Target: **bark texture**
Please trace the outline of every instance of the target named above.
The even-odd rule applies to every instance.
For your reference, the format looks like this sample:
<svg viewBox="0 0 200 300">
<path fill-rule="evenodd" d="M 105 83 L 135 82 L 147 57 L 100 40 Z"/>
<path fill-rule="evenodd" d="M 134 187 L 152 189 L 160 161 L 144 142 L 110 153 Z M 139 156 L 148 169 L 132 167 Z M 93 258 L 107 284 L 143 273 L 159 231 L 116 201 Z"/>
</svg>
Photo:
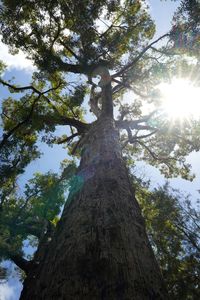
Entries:
<svg viewBox="0 0 200 300">
<path fill-rule="evenodd" d="M 37 262 L 25 281 L 20 300 L 40 299 L 49 300 L 57 299 L 76 300 L 141 300 L 168 299 L 161 275 L 145 231 L 145 225 L 129 179 L 127 170 L 121 155 L 118 132 L 114 125 L 113 118 L 105 117 L 94 123 L 84 138 L 82 146 L 82 157 L 78 173 L 76 177 L 62 216 L 53 239 L 49 243 L 46 253 L 43 246 L 36 254 L 35 261 Z"/>
</svg>

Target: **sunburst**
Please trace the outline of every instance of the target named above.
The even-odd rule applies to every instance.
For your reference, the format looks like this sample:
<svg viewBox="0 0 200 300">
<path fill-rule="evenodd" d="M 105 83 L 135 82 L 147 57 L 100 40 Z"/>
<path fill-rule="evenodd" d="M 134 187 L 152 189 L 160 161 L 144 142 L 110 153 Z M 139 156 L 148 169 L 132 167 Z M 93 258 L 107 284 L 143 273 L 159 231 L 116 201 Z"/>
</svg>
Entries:
<svg viewBox="0 0 200 300">
<path fill-rule="evenodd" d="M 177 119 L 181 120 L 193 118 L 197 119 L 200 118 L 200 88 L 194 86 L 189 80 L 181 79 L 174 79 L 171 84 L 162 83 L 160 86 L 160 90 L 162 95 L 161 108 L 164 113 L 171 119 Z"/>
</svg>

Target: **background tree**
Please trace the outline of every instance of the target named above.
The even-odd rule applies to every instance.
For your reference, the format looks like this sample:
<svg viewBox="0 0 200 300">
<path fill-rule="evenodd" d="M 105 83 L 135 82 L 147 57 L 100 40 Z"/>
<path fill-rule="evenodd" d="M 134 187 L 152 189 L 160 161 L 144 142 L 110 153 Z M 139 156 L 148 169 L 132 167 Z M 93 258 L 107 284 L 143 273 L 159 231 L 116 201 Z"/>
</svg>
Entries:
<svg viewBox="0 0 200 300">
<path fill-rule="evenodd" d="M 59 214 L 65 201 L 64 191 L 66 190 L 70 179 L 73 175 L 75 171 L 75 165 L 72 163 L 65 167 L 61 176 L 51 173 L 43 175 L 41 174 L 35 174 L 34 178 L 29 180 L 25 187 L 24 196 L 19 195 L 16 188 L 13 188 L 11 192 L 7 196 L 2 198 L 0 216 L 1 214 L 0 231 L 1 233 L 0 246 L 1 253 L 0 260 L 10 259 L 20 268 L 26 273 L 31 266 L 31 262 L 25 259 L 24 244 L 28 242 L 29 246 L 37 247 L 39 242 L 44 243 L 50 240 L 55 228 Z M 7 191 L 5 186 L 2 190 L 2 194 Z"/>
<path fill-rule="evenodd" d="M 3 235 L 2 244 L 5 249 L 2 257 L 14 259 L 13 253 L 18 254 L 18 266 L 22 261 L 27 274 L 21 299 L 126 299 L 166 299 L 166 293 L 159 270 L 145 233 L 144 222 L 139 209 L 124 161 L 143 159 L 149 163 L 156 166 L 168 177 L 181 175 L 184 179 L 192 179 L 190 167 L 185 161 L 186 155 L 193 151 L 198 151 L 200 146 L 198 135 L 199 129 L 199 120 L 184 121 L 183 127 L 176 120 L 171 127 L 171 121 L 159 108 L 159 93 L 156 87 L 162 80 L 168 81 L 176 75 L 177 65 L 182 72 L 185 77 L 191 66 L 181 51 L 176 46 L 176 36 L 172 31 L 152 42 L 155 28 L 145 5 L 145 1 L 58 1 L 2 1 L 0 5 L 0 23 L 3 40 L 14 54 L 20 48 L 33 60 L 38 69 L 34 74 L 30 85 L 21 87 L 12 81 L 6 82 L 1 76 L 0 83 L 9 89 L 11 95 L 2 103 L 2 122 L 4 131 L 0 146 L 2 153 L 2 193 L 1 208 L 3 224 Z M 80 166 L 71 183 L 70 193 L 60 221 L 56 227 L 56 232 L 49 237 L 45 219 L 50 226 L 60 211 L 60 206 L 64 200 L 62 183 L 56 174 L 37 175 L 25 192 L 26 197 L 20 200 L 15 195 L 17 176 L 24 171 L 29 162 L 39 156 L 37 140 L 41 139 L 49 144 L 66 144 L 70 154 L 81 158 Z M 23 241 L 28 238 L 34 228 L 33 219 L 35 213 L 37 217 L 34 221 L 41 225 L 38 238 L 40 242 L 33 261 L 23 261 Z M 15 228 L 11 230 L 10 219 L 26 205 L 21 224 L 17 214 Z M 122 95 L 129 89 L 134 92 L 132 102 L 128 104 L 124 104 Z M 86 100 L 94 117 L 86 124 L 84 117 Z M 56 128 L 59 124 L 68 128 L 63 136 L 56 136 Z M 155 107 L 148 114 L 144 114 L 144 109 L 149 104 Z M 10 244 L 10 236 L 17 236 L 16 241 Z M 22 232 L 13 233 L 18 229 L 22 225 Z M 18 93 L 18 97 L 12 97 L 12 93 Z M 46 186 L 54 191 L 49 193 Z M 101 80 L 94 80 L 98 75 Z M 42 235 L 46 237 L 43 242 Z"/>
<path fill-rule="evenodd" d="M 174 15 L 173 20 L 173 28 L 172 33 L 174 36 L 176 40 L 177 48 L 179 48 L 182 52 L 184 51 L 189 52 L 189 55 L 193 57 L 199 58 L 200 33 L 200 27 L 199 29 L 200 21 L 199 15 L 200 11 L 200 4 L 198 0 L 182 0 L 179 7 Z"/>
<path fill-rule="evenodd" d="M 200 294 L 199 278 L 200 276 L 199 262 L 200 256 L 199 213 L 199 209 L 194 209 L 191 204 L 190 196 L 181 194 L 180 191 L 171 189 L 167 183 L 164 186 L 154 190 L 152 193 L 145 188 L 143 189 L 138 185 L 137 192 L 137 198 L 141 205 L 144 217 L 145 217 L 148 235 L 165 279 L 171 299 L 198 299 Z"/>
</svg>

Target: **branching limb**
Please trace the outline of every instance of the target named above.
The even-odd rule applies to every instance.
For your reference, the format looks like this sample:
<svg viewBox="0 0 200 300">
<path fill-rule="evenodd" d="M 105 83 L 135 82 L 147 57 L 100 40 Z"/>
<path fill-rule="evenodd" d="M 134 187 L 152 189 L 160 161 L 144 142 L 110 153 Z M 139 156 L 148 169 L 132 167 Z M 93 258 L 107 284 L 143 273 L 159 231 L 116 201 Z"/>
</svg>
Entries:
<svg viewBox="0 0 200 300">
<path fill-rule="evenodd" d="M 125 117 L 126 116 L 131 113 L 131 109 L 130 111 L 127 107 L 123 107 L 121 104 L 121 109 L 120 114 L 119 121 L 123 121 Z"/>
<path fill-rule="evenodd" d="M 128 88 L 131 89 L 131 86 L 126 82 L 125 81 L 123 78 L 122 81 L 115 79 L 117 78 L 112 78 L 112 81 L 116 83 L 117 83 L 112 90 L 113 94 L 120 91 L 120 90 L 124 88 Z"/>
<path fill-rule="evenodd" d="M 122 148 L 123 148 L 129 143 L 133 144 L 134 143 L 138 142 L 138 141 L 149 137 L 153 135 L 158 131 L 157 129 L 147 134 L 142 135 L 138 136 L 139 129 L 133 137 L 132 132 L 130 128 L 128 128 L 127 131 L 128 135 L 128 138 L 124 144 Z"/>
<path fill-rule="evenodd" d="M 168 33 L 166 34 L 165 34 L 160 37 L 156 40 L 151 43 L 143 49 L 139 55 L 134 59 L 133 60 L 133 61 L 129 63 L 125 66 L 119 71 L 113 75 L 112 74 L 112 78 L 118 77 L 120 76 L 126 71 L 135 65 L 150 48 L 155 44 L 164 38 L 170 36 L 170 34 Z"/>
<path fill-rule="evenodd" d="M 73 141 L 73 138 L 79 136 L 79 134 L 77 133 L 75 133 L 70 136 L 63 139 L 59 139 L 56 141 L 56 145 L 57 144 L 69 143 L 72 139 Z"/>
<path fill-rule="evenodd" d="M 154 153 L 144 142 L 137 140 L 137 144 L 138 142 L 142 147 L 146 149 L 149 154 L 151 155 L 153 159 L 164 162 L 166 164 L 167 161 L 172 160 L 177 161 L 177 159 L 173 157 L 160 156 Z M 169 168 L 169 165 L 168 166 Z"/>
<path fill-rule="evenodd" d="M 131 143 L 133 143 L 138 141 L 139 140 L 147 138 L 155 134 L 158 130 L 155 130 L 147 134 L 138 136 L 137 135 L 133 136 L 131 140 L 128 141 Z"/>
<path fill-rule="evenodd" d="M 200 254 L 200 248 L 198 244 L 197 244 L 195 240 L 192 236 L 193 232 L 189 233 L 186 231 L 188 231 L 188 227 L 187 229 L 184 229 L 183 224 L 179 225 L 180 224 L 176 224 L 177 228 L 185 235 L 188 240 L 193 246 L 195 249 L 196 247 L 196 249 Z"/>
<path fill-rule="evenodd" d="M 6 82 L 1 79 L 0 78 L 0 83 L 9 88 L 11 88 L 16 91 L 21 91 L 21 92 L 25 91 L 30 90 L 38 95 L 38 96 L 34 101 L 31 107 L 31 109 L 29 113 L 25 119 L 20 122 L 15 126 L 6 134 L 3 135 L 3 139 L 0 143 L 0 150 L 3 147 L 9 138 L 11 136 L 22 126 L 28 122 L 29 122 L 34 112 L 34 109 L 36 104 L 39 99 L 40 99 L 42 95 L 46 101 L 51 105 L 58 115 L 57 118 L 53 118 L 53 120 L 49 120 L 51 119 L 47 117 L 49 116 L 42 118 L 46 120 L 47 124 L 52 124 L 52 121 L 55 125 L 57 120 L 58 124 L 56 125 L 68 125 L 76 127 L 79 133 L 85 131 L 87 124 L 83 123 L 82 122 L 72 118 L 65 117 L 61 115 L 56 107 L 45 94 L 55 90 L 60 87 L 62 83 L 59 83 L 58 87 L 52 88 L 51 88 L 43 92 L 40 91 L 33 86 L 16 87 L 16 86 Z"/>
<path fill-rule="evenodd" d="M 59 40 L 60 44 L 72 55 L 75 59 L 81 63 L 83 63 L 82 59 L 69 47 L 68 47 L 66 43 L 60 39 Z"/>
<path fill-rule="evenodd" d="M 80 137 L 80 138 L 77 142 L 73 148 L 71 153 L 73 154 L 71 155 L 75 155 L 76 151 L 77 150 L 79 146 L 81 146 L 83 138 L 85 137 L 84 136 Z"/>
<path fill-rule="evenodd" d="M 9 83 L 5 81 L 0 78 L 0 83 L 5 86 L 14 90 L 17 92 L 21 92 L 25 91 L 30 90 L 41 96 L 46 94 L 47 93 L 48 93 L 59 88 L 62 84 L 62 82 L 61 82 L 55 87 L 53 87 L 47 90 L 42 92 L 38 90 L 38 89 L 31 85 L 26 86 L 22 87 L 18 87 Z"/>
<path fill-rule="evenodd" d="M 86 75 L 91 71 L 91 67 L 87 65 L 81 64 L 70 64 L 63 61 L 59 56 L 54 53 L 56 52 L 51 51 L 47 52 L 47 56 L 49 53 L 49 55 L 55 63 L 55 65 L 56 63 L 58 68 L 59 66 L 60 71 L 66 72 L 70 72 L 76 74 L 86 74 Z"/>
<path fill-rule="evenodd" d="M 117 93 L 126 88 L 123 83 L 120 82 L 120 84 L 118 84 L 115 86 L 114 87 L 112 90 L 112 93 L 113 95 Z M 129 86 L 128 88 L 130 88 Z"/>
<path fill-rule="evenodd" d="M 50 49 L 52 50 L 54 46 L 55 43 L 59 37 L 62 30 L 60 24 L 60 22 L 56 22 L 57 26 L 57 31 L 51 43 Z M 54 21 L 57 21 L 55 19 L 54 17 Z"/>
<path fill-rule="evenodd" d="M 84 123 L 75 119 L 63 116 L 57 115 L 55 116 L 39 116 L 40 120 L 41 120 L 47 124 L 48 125 L 65 125 L 72 126 L 76 128 L 79 134 L 83 133 L 89 129 L 90 125 L 86 123 Z"/>
<path fill-rule="evenodd" d="M 150 119 L 157 111 L 155 110 L 148 115 L 136 120 L 121 120 L 115 121 L 117 127 L 119 128 L 128 130 L 128 128 L 132 129 L 141 130 L 156 130 L 158 129 L 149 125 L 140 125 L 141 123 L 145 123 L 149 121 Z"/>
<path fill-rule="evenodd" d="M 21 256 L 16 254 L 17 255 L 11 255 L 10 258 L 15 264 L 27 274 L 30 270 L 34 263 L 33 261 L 29 261 L 25 259 Z"/>
<path fill-rule="evenodd" d="M 154 47 L 150 47 L 152 50 L 163 55 L 169 56 L 172 55 L 170 56 L 179 55 L 176 53 L 171 53 L 173 52 L 161 50 Z"/>
<path fill-rule="evenodd" d="M 149 95 L 146 95 L 142 93 L 138 90 L 137 89 L 136 87 L 132 87 L 133 92 L 137 95 L 144 99 L 148 99 L 149 97 Z"/>
<path fill-rule="evenodd" d="M 124 78 L 126 76 L 120 76 L 122 77 L 121 80 L 115 79 L 117 78 L 112 78 L 112 82 L 118 83 L 116 84 L 112 90 L 112 93 L 115 94 L 119 92 L 124 89 L 128 89 L 131 90 L 137 95 L 144 99 L 148 99 L 149 97 L 149 95 L 145 94 L 140 91 L 132 84 L 127 82 L 128 80 Z M 147 70 L 141 75 L 137 75 L 137 78 L 134 79 L 137 81 L 141 81 L 146 77 L 147 77 L 149 73 L 152 69 L 152 67 Z M 132 81 L 134 81 L 133 79 L 132 77 Z"/>
<path fill-rule="evenodd" d="M 12 128 L 8 133 L 3 135 L 3 138 L 1 142 L 0 143 L 0 149 L 2 149 L 2 148 L 5 144 L 9 138 L 9 137 L 13 135 L 13 133 L 17 131 L 19 128 L 30 120 L 32 115 L 33 115 L 34 109 L 37 102 L 41 96 L 40 94 L 34 101 L 31 107 L 31 109 L 29 113 L 25 119 L 17 124 L 17 125 Z"/>
</svg>

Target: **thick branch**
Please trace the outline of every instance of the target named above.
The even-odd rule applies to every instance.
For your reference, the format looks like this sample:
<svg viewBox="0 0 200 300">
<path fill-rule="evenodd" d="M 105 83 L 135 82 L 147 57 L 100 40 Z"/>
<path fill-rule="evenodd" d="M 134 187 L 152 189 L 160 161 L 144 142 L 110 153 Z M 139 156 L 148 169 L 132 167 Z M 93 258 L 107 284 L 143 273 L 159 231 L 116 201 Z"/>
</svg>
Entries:
<svg viewBox="0 0 200 300">
<path fill-rule="evenodd" d="M 149 133 L 145 135 L 143 135 L 137 136 L 137 135 L 132 137 L 131 140 L 128 141 L 131 143 L 135 142 L 141 139 L 147 138 L 155 134 L 158 130 L 154 130 L 154 131 Z"/>
<path fill-rule="evenodd" d="M 56 141 L 56 145 L 57 144 L 69 143 L 73 138 L 78 136 L 80 134 L 77 133 L 76 133 L 72 134 L 72 135 L 67 137 L 63 139 L 59 139 Z"/>
<path fill-rule="evenodd" d="M 88 65 L 74 64 L 70 64 L 63 61 L 62 60 L 61 58 L 51 51 L 49 51 L 50 58 L 51 56 L 53 61 L 58 65 L 60 70 L 65 72 L 69 72 L 77 74 L 88 74 L 91 69 Z"/>
<path fill-rule="evenodd" d="M 22 87 L 18 87 L 9 83 L 5 81 L 0 78 L 0 83 L 3 85 L 16 91 L 20 91 L 22 92 L 24 91 L 31 90 L 39 95 L 40 95 L 40 96 L 57 89 L 61 86 L 62 83 L 60 81 L 59 85 L 54 88 L 51 88 L 43 92 L 39 91 L 38 89 L 31 85 L 26 86 Z"/>
<path fill-rule="evenodd" d="M 31 261 L 29 261 L 25 259 L 19 255 L 11 255 L 10 258 L 15 264 L 27 274 L 30 270 L 32 265 L 33 265 L 33 262 Z"/>
<path fill-rule="evenodd" d="M 148 115 L 143 117 L 143 118 L 135 120 L 121 120 L 115 121 L 117 127 L 118 127 L 122 129 L 126 129 L 131 128 L 129 129 L 144 130 L 156 130 L 158 129 L 148 125 L 139 125 L 139 124 L 148 122 L 151 117 L 157 112 L 155 111 L 154 111 Z"/>
<path fill-rule="evenodd" d="M 57 115 L 58 116 L 39 116 L 40 119 L 48 125 L 67 125 L 75 127 L 77 129 L 78 133 L 82 133 L 89 129 L 90 124 L 84 123 L 80 121 L 73 118 L 66 117 Z"/>
</svg>

